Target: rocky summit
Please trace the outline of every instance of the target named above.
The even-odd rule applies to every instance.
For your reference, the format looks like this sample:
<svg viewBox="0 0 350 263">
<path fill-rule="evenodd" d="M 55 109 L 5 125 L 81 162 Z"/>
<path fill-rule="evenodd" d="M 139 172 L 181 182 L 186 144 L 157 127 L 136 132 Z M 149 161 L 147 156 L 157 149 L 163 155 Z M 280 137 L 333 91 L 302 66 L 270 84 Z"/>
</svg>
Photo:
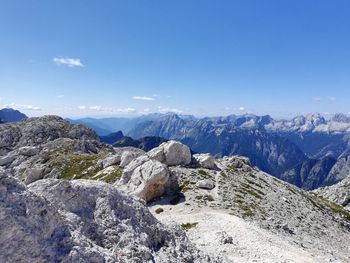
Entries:
<svg viewBox="0 0 350 263">
<path fill-rule="evenodd" d="M 292 170 L 306 176 L 304 181 L 311 183 L 321 176 L 323 181 L 331 180 L 329 174 L 340 183 L 309 192 L 274 177 L 256 167 L 249 158 L 236 155 L 225 156 L 218 158 L 208 153 L 193 154 L 192 150 L 184 144 L 174 140 L 165 141 L 148 151 L 132 147 L 115 147 L 102 143 L 94 131 L 82 125 L 73 125 L 57 116 L 47 116 L 39 118 L 32 118 L 14 123 L 0 125 L 0 262 L 194 262 L 348 262 L 350 235 L 349 195 L 346 157 L 324 172 L 319 161 L 306 162 Z M 324 125 L 311 117 L 310 121 L 316 125 Z M 266 118 L 261 122 L 271 123 L 270 119 Z M 305 123 L 302 119 L 297 123 Z"/>
</svg>

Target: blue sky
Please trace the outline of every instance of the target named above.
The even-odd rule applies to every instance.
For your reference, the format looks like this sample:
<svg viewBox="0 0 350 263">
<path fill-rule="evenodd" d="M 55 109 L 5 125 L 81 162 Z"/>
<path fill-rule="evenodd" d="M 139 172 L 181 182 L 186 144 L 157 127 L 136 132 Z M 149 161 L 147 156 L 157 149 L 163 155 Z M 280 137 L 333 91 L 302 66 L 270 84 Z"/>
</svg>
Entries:
<svg viewBox="0 0 350 263">
<path fill-rule="evenodd" d="M 323 0 L 265 0 L 217 1 L 195 0 L 158 1 L 150 0 L 107 1 L 69 0 L 65 1 L 41 0 L 0 0 L 0 105 L 18 108 L 31 116 L 47 114 L 57 114 L 68 117 L 93 116 L 132 116 L 142 113 L 171 111 L 199 115 L 224 115 L 250 112 L 281 117 L 310 112 L 332 113 L 339 112 L 350 113 L 350 2 L 346 0 L 327 1 Z"/>
</svg>

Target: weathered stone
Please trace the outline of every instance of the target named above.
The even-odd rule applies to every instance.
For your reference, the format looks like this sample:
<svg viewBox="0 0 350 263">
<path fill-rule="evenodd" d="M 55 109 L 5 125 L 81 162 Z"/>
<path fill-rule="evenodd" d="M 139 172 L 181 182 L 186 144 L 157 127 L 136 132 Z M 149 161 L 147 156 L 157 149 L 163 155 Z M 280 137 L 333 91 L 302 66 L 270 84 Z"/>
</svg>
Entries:
<svg viewBox="0 0 350 263">
<path fill-rule="evenodd" d="M 148 155 L 153 159 L 157 160 L 170 166 L 181 165 L 187 165 L 191 163 L 191 152 L 188 146 L 176 141 L 168 141 L 155 148 L 148 152 Z"/>
<path fill-rule="evenodd" d="M 29 157 L 33 156 L 37 154 L 38 154 L 39 150 L 37 147 L 29 146 L 26 146 L 19 148 L 19 154 Z"/>
<path fill-rule="evenodd" d="M 194 154 L 193 157 L 197 163 L 198 163 L 200 167 L 208 169 L 214 169 L 216 165 L 215 166 L 215 161 L 214 157 L 209 154 Z"/>
<path fill-rule="evenodd" d="M 208 179 L 203 179 L 205 180 L 198 181 L 196 184 L 197 187 L 200 188 L 210 190 L 214 188 L 215 186 L 214 182 Z"/>
<path fill-rule="evenodd" d="M 145 160 L 139 165 L 135 167 L 130 163 L 129 165 L 132 165 L 132 171 L 131 175 L 125 176 L 125 170 L 122 177 L 122 179 L 118 184 L 126 192 L 132 194 L 141 198 L 148 201 L 161 196 L 166 190 L 169 178 L 169 172 L 167 166 L 155 160 Z M 128 166 L 126 168 L 126 173 L 130 173 L 130 167 Z"/>
</svg>

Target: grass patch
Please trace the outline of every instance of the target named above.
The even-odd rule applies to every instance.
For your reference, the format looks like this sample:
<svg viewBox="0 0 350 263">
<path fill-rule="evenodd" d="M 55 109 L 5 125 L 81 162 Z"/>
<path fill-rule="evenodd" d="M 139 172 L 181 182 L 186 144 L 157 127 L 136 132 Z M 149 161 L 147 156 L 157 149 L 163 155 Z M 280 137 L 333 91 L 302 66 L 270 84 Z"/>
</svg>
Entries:
<svg viewBox="0 0 350 263">
<path fill-rule="evenodd" d="M 156 214 L 159 214 L 165 211 L 164 210 L 163 208 L 157 208 L 155 211 Z"/>
<path fill-rule="evenodd" d="M 207 172 L 204 170 L 200 169 L 198 172 L 200 175 L 207 176 L 209 175 L 208 172 Z"/>
<path fill-rule="evenodd" d="M 198 224 L 198 222 L 193 222 L 195 223 L 187 223 L 181 224 L 182 229 L 186 231 L 187 231 L 197 226 Z"/>
<path fill-rule="evenodd" d="M 205 195 L 204 198 L 206 200 L 210 202 L 211 202 L 215 201 L 214 197 L 211 195 Z"/>
<path fill-rule="evenodd" d="M 185 181 L 181 184 L 180 189 L 180 191 L 183 193 L 187 192 L 187 191 L 192 189 L 190 186 L 191 182 L 189 181 Z"/>
<path fill-rule="evenodd" d="M 321 198 L 320 198 L 326 205 L 328 207 L 336 213 L 340 214 L 342 217 L 349 221 L 350 221 L 350 212 L 344 209 L 344 207 L 327 199 Z"/>
<path fill-rule="evenodd" d="M 121 178 L 122 174 L 122 169 L 118 168 L 118 169 L 109 174 L 106 175 L 100 178 L 100 180 L 111 184 L 117 181 Z"/>
</svg>

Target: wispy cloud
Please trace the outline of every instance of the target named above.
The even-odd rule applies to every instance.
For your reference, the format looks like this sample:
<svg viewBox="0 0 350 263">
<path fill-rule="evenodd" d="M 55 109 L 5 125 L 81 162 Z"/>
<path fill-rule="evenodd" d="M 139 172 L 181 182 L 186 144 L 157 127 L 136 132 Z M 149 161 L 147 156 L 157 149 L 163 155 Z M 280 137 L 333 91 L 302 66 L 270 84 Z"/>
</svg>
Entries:
<svg viewBox="0 0 350 263">
<path fill-rule="evenodd" d="M 64 95 L 58 95 L 57 98 L 59 99 L 63 99 L 64 97 Z"/>
<path fill-rule="evenodd" d="M 115 108 L 111 107 L 95 106 L 88 106 L 82 105 L 77 107 L 79 108 L 77 109 L 84 111 L 89 111 L 106 113 L 110 113 L 125 114 L 135 113 L 136 111 L 136 109 L 128 107 L 126 108 Z"/>
<path fill-rule="evenodd" d="M 23 110 L 36 111 L 41 111 L 42 109 L 40 107 L 31 105 L 24 104 L 20 104 L 13 103 L 9 104 L 6 104 L 2 106 L 5 108 L 11 108 L 19 110 Z"/>
<path fill-rule="evenodd" d="M 84 66 L 79 58 L 72 58 L 64 57 L 58 58 L 60 57 L 55 57 L 54 59 L 53 57 L 53 62 L 57 65 L 63 65 L 74 68 L 75 67 L 84 67 Z"/>
<path fill-rule="evenodd" d="M 175 108 L 171 108 L 159 106 L 158 105 L 157 109 L 159 113 L 167 113 L 171 112 L 179 114 L 183 113 L 183 111 L 179 109 Z"/>
<path fill-rule="evenodd" d="M 321 101 L 322 99 L 322 98 L 318 96 L 315 96 L 311 98 L 313 101 Z"/>
<path fill-rule="evenodd" d="M 155 99 L 154 97 L 142 96 L 133 96 L 132 99 L 137 100 L 152 101 L 156 100 Z"/>
<path fill-rule="evenodd" d="M 332 96 L 328 96 L 328 98 L 327 96 L 328 100 L 332 101 L 336 101 L 336 97 Z"/>
<path fill-rule="evenodd" d="M 239 111 L 245 111 L 246 109 L 246 108 L 241 106 L 240 108 L 239 106 Z"/>
</svg>

